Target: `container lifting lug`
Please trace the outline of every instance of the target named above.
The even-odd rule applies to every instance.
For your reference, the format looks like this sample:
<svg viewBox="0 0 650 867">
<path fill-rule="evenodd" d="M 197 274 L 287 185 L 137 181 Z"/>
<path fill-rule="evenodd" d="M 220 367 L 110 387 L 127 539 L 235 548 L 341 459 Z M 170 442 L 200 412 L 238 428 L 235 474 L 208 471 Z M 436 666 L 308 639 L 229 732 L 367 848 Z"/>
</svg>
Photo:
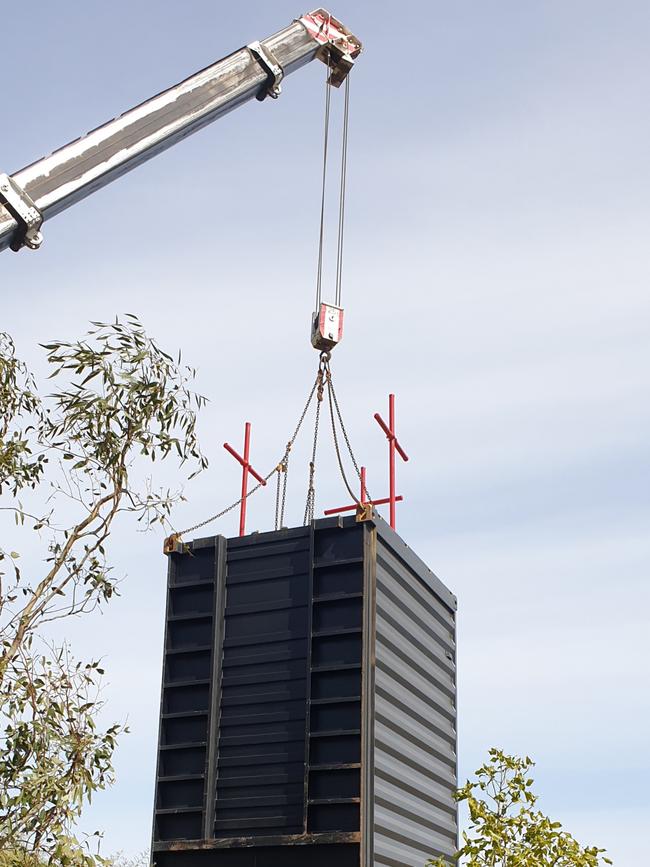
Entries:
<svg viewBox="0 0 650 867">
<path fill-rule="evenodd" d="M 163 553 L 167 555 L 175 553 L 182 553 L 185 551 L 186 547 L 180 538 L 179 534 L 174 533 L 164 539 L 163 548 Z"/>
<path fill-rule="evenodd" d="M 18 228 L 10 245 L 11 249 L 16 252 L 24 246 L 34 250 L 40 247 L 43 239 L 40 230 L 44 217 L 34 202 L 21 186 L 10 176 L 4 173 L 0 173 L 0 202 L 18 224 Z"/>
<path fill-rule="evenodd" d="M 314 313 L 312 320 L 311 342 L 313 347 L 319 351 L 331 351 L 341 340 L 343 336 L 343 327 L 344 311 L 342 307 L 321 302 L 320 310 Z"/>
</svg>

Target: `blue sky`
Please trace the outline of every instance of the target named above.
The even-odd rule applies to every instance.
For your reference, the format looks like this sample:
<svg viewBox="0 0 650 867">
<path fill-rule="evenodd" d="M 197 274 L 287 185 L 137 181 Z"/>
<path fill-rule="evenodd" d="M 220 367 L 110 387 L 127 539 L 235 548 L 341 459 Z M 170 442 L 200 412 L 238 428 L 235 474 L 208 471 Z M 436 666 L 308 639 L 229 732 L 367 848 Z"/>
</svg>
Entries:
<svg viewBox="0 0 650 867">
<path fill-rule="evenodd" d="M 648 112 L 650 13 L 645 2 L 382 3 L 340 1 L 331 8 L 367 46 L 353 74 L 345 277 L 346 337 L 333 359 L 342 404 L 372 491 L 385 485 L 385 442 L 371 418 L 397 392 L 399 425 L 412 462 L 400 470 L 399 532 L 459 597 L 460 766 L 463 778 L 481 763 L 489 745 L 534 756 L 543 807 L 581 839 L 607 847 L 619 867 L 636 867 L 646 846 L 649 700 L 648 690 L 650 350 Z M 235 497 L 238 471 L 220 443 L 239 440 L 245 418 L 253 422 L 253 453 L 262 468 L 275 463 L 311 380 L 316 358 L 307 341 L 315 273 L 323 99 L 321 65 L 314 64 L 287 79 L 281 100 L 246 106 L 44 226 L 46 242 L 38 254 L 2 255 L 3 326 L 13 334 L 23 357 L 42 372 L 39 340 L 80 336 L 89 320 L 136 312 L 154 336 L 199 368 L 199 388 L 212 400 L 200 423 L 211 470 L 188 486 L 177 524 L 194 523 Z M 35 10 L 15 4 L 2 12 L 4 78 L 0 170 L 14 171 L 247 42 L 270 35 L 305 10 L 286 2 L 152 2 L 71 5 L 53 0 Z M 68 628 L 79 655 L 104 655 L 110 680 L 106 693 L 114 717 L 128 717 L 132 732 L 119 749 L 116 788 L 96 800 L 85 826 L 105 829 L 105 850 L 135 852 L 149 843 L 166 576 L 160 538 L 117 527 L 112 559 L 124 580 L 121 597 L 104 616 Z M 290 517 L 297 524 L 304 508 L 307 454 L 297 451 Z M 343 494 L 330 459 L 319 477 L 319 508 L 338 504 Z M 269 528 L 273 507 L 269 497 L 252 505 L 249 527 Z M 277 219 L 262 220 L 253 205 L 262 196 Z M 234 534 L 237 519 L 229 517 L 213 531 Z M 169 466 L 163 480 L 179 478 Z"/>
</svg>

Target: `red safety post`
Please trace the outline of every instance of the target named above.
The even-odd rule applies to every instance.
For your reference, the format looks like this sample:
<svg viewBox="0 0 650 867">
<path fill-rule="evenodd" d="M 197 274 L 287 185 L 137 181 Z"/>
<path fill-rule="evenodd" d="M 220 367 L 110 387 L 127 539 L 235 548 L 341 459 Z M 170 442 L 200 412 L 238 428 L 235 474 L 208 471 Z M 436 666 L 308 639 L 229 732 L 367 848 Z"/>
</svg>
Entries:
<svg viewBox="0 0 650 867">
<path fill-rule="evenodd" d="M 266 486 L 266 480 L 261 477 L 251 465 L 249 460 L 250 452 L 250 438 L 251 424 L 246 422 L 245 427 L 244 456 L 240 456 L 228 443 L 224 443 L 224 448 L 242 465 L 242 480 L 240 512 L 240 520 L 239 533 L 240 537 L 245 535 L 246 508 L 248 491 L 248 478 L 249 472 L 261 485 Z"/>
<path fill-rule="evenodd" d="M 361 489 L 360 502 L 362 506 L 367 504 L 375 506 L 386 504 L 390 502 L 390 498 L 384 498 L 377 500 L 367 500 L 366 479 L 366 468 L 362 466 L 360 471 L 361 481 Z M 357 507 L 357 503 L 351 505 L 325 510 L 324 513 L 327 516 L 340 513 L 347 511 L 354 511 Z M 404 498 L 400 495 L 395 498 L 395 502 L 401 502 Z"/>
<path fill-rule="evenodd" d="M 389 443 L 389 491 L 390 513 L 390 527 L 395 530 L 395 505 L 396 501 L 395 490 L 396 477 L 395 462 L 395 456 L 396 450 L 406 463 L 409 459 L 397 439 L 395 425 L 395 398 L 394 394 L 389 394 L 389 423 L 387 426 L 379 413 L 375 413 L 374 417 L 386 435 Z"/>
</svg>

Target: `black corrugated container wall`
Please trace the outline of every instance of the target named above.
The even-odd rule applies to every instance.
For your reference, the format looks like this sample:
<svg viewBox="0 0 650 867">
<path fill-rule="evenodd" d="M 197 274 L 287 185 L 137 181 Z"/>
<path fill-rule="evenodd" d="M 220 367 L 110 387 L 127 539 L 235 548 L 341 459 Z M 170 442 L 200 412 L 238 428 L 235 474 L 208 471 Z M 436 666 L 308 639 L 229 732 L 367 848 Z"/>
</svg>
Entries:
<svg viewBox="0 0 650 867">
<path fill-rule="evenodd" d="M 169 556 L 168 593 L 152 859 L 160 867 L 332 867 L 422 867 L 433 854 L 451 856 L 457 847 L 456 754 L 455 597 L 380 517 L 358 523 L 355 518 L 315 520 L 311 526 L 229 539 L 220 536 L 197 540 Z"/>
</svg>

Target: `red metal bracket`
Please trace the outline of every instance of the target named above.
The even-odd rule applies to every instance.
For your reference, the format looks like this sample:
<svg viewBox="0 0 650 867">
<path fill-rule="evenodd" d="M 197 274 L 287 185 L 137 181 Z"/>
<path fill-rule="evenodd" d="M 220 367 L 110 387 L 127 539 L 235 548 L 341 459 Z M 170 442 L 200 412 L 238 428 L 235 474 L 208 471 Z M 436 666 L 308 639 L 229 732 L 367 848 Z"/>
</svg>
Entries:
<svg viewBox="0 0 650 867">
<path fill-rule="evenodd" d="M 266 480 L 259 475 L 252 466 L 249 461 L 250 451 L 250 438 L 251 424 L 246 422 L 245 427 L 244 454 L 242 458 L 227 442 L 223 444 L 225 449 L 242 465 L 242 488 L 240 510 L 240 518 L 239 533 L 240 537 L 245 535 L 246 508 L 248 489 L 248 478 L 249 472 L 261 485 L 266 486 Z"/>
<path fill-rule="evenodd" d="M 362 466 L 360 470 L 361 482 L 361 487 L 360 504 L 363 506 L 367 505 L 374 506 L 384 505 L 391 502 L 390 498 L 384 498 L 376 500 L 368 500 L 366 486 L 366 468 Z M 351 505 L 324 510 L 324 514 L 327 516 L 348 511 L 355 511 L 359 505 L 355 503 Z M 400 495 L 395 498 L 395 502 L 402 502 L 404 498 Z"/>
<path fill-rule="evenodd" d="M 384 421 L 379 413 L 375 413 L 374 417 L 386 435 L 389 443 L 389 496 L 388 500 L 390 504 L 390 527 L 395 530 L 395 504 L 397 500 L 395 493 L 396 474 L 395 463 L 395 453 L 398 452 L 403 461 L 408 461 L 409 459 L 404 450 L 397 439 L 395 424 L 395 398 L 394 394 L 389 394 L 389 421 L 388 426 Z"/>
</svg>

